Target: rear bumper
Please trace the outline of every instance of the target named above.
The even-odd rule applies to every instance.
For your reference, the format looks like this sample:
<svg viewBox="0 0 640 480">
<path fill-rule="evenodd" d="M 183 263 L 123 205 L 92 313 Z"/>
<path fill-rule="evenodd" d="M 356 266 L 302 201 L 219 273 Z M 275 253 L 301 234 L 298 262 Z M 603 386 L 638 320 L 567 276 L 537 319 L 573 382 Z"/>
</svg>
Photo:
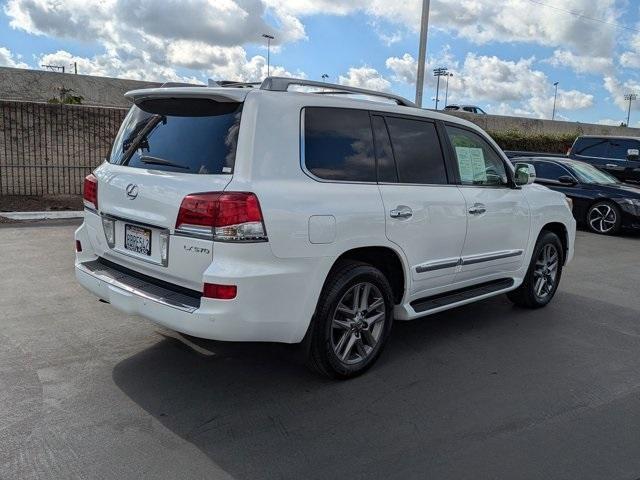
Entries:
<svg viewBox="0 0 640 480">
<path fill-rule="evenodd" d="M 304 336 L 316 306 L 317 298 L 330 263 L 325 259 L 275 260 L 267 243 L 256 244 L 249 248 L 245 245 L 233 244 L 216 245 L 215 261 L 203 273 L 202 282 L 235 285 L 238 289 L 237 297 L 232 300 L 201 298 L 197 294 L 181 293 L 174 288 L 165 288 L 157 283 L 157 276 L 153 275 L 153 284 L 138 275 L 137 269 L 132 276 L 101 263 L 93 247 L 87 227 L 84 223 L 76 232 L 76 239 L 81 241 L 84 250 L 76 255 L 75 272 L 77 280 L 82 286 L 117 309 L 129 315 L 139 315 L 169 329 L 196 337 L 223 341 L 299 343 Z"/>
</svg>

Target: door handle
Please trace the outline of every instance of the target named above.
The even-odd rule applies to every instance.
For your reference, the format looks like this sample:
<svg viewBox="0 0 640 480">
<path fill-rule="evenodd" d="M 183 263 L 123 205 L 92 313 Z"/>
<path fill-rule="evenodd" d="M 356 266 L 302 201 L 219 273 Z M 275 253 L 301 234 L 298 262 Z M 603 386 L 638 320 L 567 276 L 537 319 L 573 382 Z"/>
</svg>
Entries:
<svg viewBox="0 0 640 480">
<path fill-rule="evenodd" d="M 619 166 L 615 164 L 606 164 L 605 167 L 610 168 L 616 168 Z"/>
<path fill-rule="evenodd" d="M 468 210 L 469 214 L 474 215 L 480 215 L 486 213 L 486 207 L 485 205 L 480 203 L 476 203 Z"/>
<path fill-rule="evenodd" d="M 409 207 L 400 205 L 400 206 L 395 207 L 397 208 L 391 210 L 389 214 L 391 218 L 397 218 L 404 219 L 412 217 L 412 209 Z"/>
</svg>

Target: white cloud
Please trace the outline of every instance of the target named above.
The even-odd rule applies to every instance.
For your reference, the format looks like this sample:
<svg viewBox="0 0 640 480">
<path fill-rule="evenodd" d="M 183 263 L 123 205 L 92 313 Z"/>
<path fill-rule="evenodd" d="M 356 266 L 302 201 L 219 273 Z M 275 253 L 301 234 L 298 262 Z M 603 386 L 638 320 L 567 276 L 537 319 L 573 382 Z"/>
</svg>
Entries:
<svg viewBox="0 0 640 480">
<path fill-rule="evenodd" d="M 5 47 L 0 47 L 0 66 L 3 66 L 17 68 L 28 68 L 28 65 L 25 63 L 20 61 L 10 50 Z"/>
<path fill-rule="evenodd" d="M 386 79 L 374 68 L 364 66 L 357 68 L 354 67 L 350 68 L 346 76 L 339 75 L 339 83 L 345 85 L 380 91 L 390 91 L 391 83 Z"/>
<path fill-rule="evenodd" d="M 636 69 L 640 68 L 640 34 L 636 34 L 632 36 L 631 40 L 627 46 L 631 49 L 622 53 L 619 59 L 620 64 L 624 67 L 629 68 Z"/>
<path fill-rule="evenodd" d="M 561 68 L 564 67 L 569 68 L 578 73 L 605 73 L 613 67 L 613 61 L 611 57 L 599 57 L 588 55 L 577 55 L 568 50 L 560 49 L 554 51 L 553 56 L 545 61 L 555 67 Z"/>
<path fill-rule="evenodd" d="M 619 81 L 617 77 L 612 75 L 604 76 L 604 81 L 603 85 L 606 91 L 610 92 L 612 101 L 622 110 L 626 112 L 629 104 L 627 100 L 625 100 L 624 96 L 629 93 L 634 93 L 639 94 L 639 100 L 640 98 L 640 83 L 634 80 Z M 636 110 L 640 109 L 639 101 L 634 101 L 631 105 L 632 110 Z"/>
<path fill-rule="evenodd" d="M 446 50 L 443 54 L 443 60 L 434 59 L 427 68 L 428 73 L 435 64 L 450 65 L 450 72 L 454 74 L 449 80 L 449 103 L 488 103 L 494 106 L 492 110 L 499 114 L 533 116 L 542 118 L 551 116 L 553 108 L 553 88 L 550 81 L 544 73 L 533 68 L 534 59 L 506 60 L 493 56 L 482 56 L 472 53 L 468 54 L 461 66 Z M 389 57 L 386 62 L 387 68 L 393 72 L 392 78 L 397 81 L 415 85 L 417 66 L 417 62 L 409 53 L 399 57 Z M 587 108 L 593 105 L 593 95 L 574 90 L 567 91 L 559 89 L 557 101 L 557 110 L 574 110 Z M 433 76 L 427 75 L 431 88 L 434 83 Z"/>
</svg>

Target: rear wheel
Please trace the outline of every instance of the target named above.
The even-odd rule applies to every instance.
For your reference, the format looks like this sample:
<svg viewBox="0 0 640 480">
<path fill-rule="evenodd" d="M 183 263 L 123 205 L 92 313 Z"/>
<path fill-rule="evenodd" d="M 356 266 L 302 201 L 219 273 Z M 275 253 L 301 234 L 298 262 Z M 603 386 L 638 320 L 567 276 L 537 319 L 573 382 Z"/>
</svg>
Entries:
<svg viewBox="0 0 640 480">
<path fill-rule="evenodd" d="M 586 222 L 588 227 L 592 232 L 600 234 L 609 235 L 615 234 L 619 231 L 621 222 L 621 216 L 620 211 L 616 205 L 608 201 L 603 201 L 595 203 L 588 209 Z"/>
<path fill-rule="evenodd" d="M 522 285 L 515 290 L 507 294 L 511 301 L 517 305 L 527 308 L 538 308 L 546 306 L 552 299 L 559 285 L 564 261 L 564 251 L 558 235 L 549 231 L 542 231 L 535 246 L 530 265 Z"/>
<path fill-rule="evenodd" d="M 312 327 L 311 345 L 308 362 L 311 367 L 323 374 L 335 378 L 348 378 L 361 374 L 373 364 L 380 354 L 390 331 L 393 317 L 393 296 L 391 287 L 387 279 L 381 271 L 370 265 L 361 262 L 347 261 L 335 268 L 328 279 L 319 300 Z"/>
</svg>

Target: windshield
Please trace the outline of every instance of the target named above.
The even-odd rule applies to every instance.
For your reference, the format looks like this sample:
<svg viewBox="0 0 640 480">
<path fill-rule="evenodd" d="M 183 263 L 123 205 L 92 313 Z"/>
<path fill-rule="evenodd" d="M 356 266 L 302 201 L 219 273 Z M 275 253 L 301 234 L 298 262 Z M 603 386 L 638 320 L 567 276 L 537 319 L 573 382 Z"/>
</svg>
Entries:
<svg viewBox="0 0 640 480">
<path fill-rule="evenodd" d="M 109 160 L 111 164 L 125 165 L 138 168 L 199 174 L 225 174 L 233 172 L 242 107 L 242 103 L 230 102 L 217 102 L 207 99 L 174 99 L 168 98 L 147 100 L 132 108 L 125 119 L 115 140 Z"/>
<path fill-rule="evenodd" d="M 615 184 L 619 183 L 616 178 L 588 164 L 580 163 L 571 164 L 571 167 L 578 178 L 582 183 L 589 184 Z"/>
</svg>

